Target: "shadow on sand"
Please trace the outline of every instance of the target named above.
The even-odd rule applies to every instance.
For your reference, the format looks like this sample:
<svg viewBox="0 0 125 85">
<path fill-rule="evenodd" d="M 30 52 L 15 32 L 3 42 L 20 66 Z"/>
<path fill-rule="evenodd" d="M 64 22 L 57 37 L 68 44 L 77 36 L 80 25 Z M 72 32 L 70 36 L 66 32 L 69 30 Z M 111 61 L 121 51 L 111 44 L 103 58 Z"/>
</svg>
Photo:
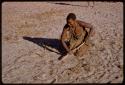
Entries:
<svg viewBox="0 0 125 85">
<path fill-rule="evenodd" d="M 59 39 L 55 39 L 43 38 L 33 38 L 24 36 L 23 39 L 30 41 L 48 50 L 52 52 L 54 52 L 61 55 L 60 57 L 61 57 L 67 54 L 66 53 L 66 52 L 63 46 L 62 45 L 60 40 Z M 52 50 L 51 48 L 55 48 L 57 51 Z"/>
</svg>

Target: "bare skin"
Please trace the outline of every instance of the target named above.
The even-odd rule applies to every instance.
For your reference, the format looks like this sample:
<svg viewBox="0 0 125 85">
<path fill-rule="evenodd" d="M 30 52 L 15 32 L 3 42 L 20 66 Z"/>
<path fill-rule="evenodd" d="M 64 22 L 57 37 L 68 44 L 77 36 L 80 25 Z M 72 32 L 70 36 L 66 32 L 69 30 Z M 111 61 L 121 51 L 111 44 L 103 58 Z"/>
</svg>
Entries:
<svg viewBox="0 0 125 85">
<path fill-rule="evenodd" d="M 70 19 L 66 22 L 68 23 L 64 26 L 63 31 L 61 37 L 61 41 L 64 47 L 68 53 L 69 54 L 73 54 L 72 50 L 70 49 L 69 48 L 65 42 L 65 40 L 67 40 L 69 36 L 67 35 L 68 27 L 71 27 L 72 31 L 73 29 L 76 35 L 77 36 L 79 36 L 81 32 L 81 30 L 82 29 L 76 27 L 77 25 L 77 24 L 81 25 L 79 26 L 83 28 L 83 30 L 85 30 L 88 34 L 88 35 L 85 40 L 85 42 L 88 36 L 89 38 L 90 34 L 93 34 L 93 26 L 90 24 L 83 21 L 75 20 Z M 74 30 L 75 26 L 76 28 L 75 30 Z"/>
</svg>

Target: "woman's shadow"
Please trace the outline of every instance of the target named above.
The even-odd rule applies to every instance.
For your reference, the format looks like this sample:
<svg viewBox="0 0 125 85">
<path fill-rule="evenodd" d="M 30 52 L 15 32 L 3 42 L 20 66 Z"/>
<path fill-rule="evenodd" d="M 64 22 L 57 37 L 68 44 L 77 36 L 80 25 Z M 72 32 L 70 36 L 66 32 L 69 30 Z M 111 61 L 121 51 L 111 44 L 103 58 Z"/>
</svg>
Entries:
<svg viewBox="0 0 125 85">
<path fill-rule="evenodd" d="M 61 40 L 58 39 L 49 39 L 49 38 L 32 38 L 32 37 L 27 37 L 25 36 L 23 37 L 24 40 L 27 40 L 32 42 L 52 52 L 54 52 L 61 55 L 61 56 L 59 57 L 59 59 L 62 58 L 63 56 L 66 55 L 66 50 L 64 48 L 61 42 Z M 50 48 L 55 48 L 57 51 L 55 51 L 53 49 Z M 57 52 L 58 51 L 58 52 Z"/>
</svg>

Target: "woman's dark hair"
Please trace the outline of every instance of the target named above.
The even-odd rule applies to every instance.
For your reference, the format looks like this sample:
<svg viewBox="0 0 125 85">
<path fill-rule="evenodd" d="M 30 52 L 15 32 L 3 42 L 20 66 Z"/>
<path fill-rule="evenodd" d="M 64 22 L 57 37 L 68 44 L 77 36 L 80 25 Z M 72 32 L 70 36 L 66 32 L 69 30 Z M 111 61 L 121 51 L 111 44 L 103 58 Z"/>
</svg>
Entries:
<svg viewBox="0 0 125 85">
<path fill-rule="evenodd" d="M 71 19 L 75 20 L 76 19 L 76 15 L 73 13 L 69 13 L 67 17 L 67 20 Z"/>
</svg>

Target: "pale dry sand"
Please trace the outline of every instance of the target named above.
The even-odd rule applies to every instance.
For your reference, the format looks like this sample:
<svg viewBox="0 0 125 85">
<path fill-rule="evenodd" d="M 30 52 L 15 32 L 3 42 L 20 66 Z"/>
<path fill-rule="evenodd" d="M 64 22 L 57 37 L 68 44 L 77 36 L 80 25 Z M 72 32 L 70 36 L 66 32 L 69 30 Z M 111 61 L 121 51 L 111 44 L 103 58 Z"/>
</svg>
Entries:
<svg viewBox="0 0 125 85">
<path fill-rule="evenodd" d="M 121 83 L 123 80 L 123 2 L 92 2 L 89 4 L 86 2 L 64 2 L 62 3 L 72 4 L 70 5 L 53 4 L 57 2 L 3 2 L 2 5 L 2 82 L 5 83 Z M 55 39 L 59 39 L 63 28 L 66 22 L 65 20 L 68 13 L 72 12 L 76 14 L 78 19 L 90 23 L 94 26 L 96 32 L 94 36 L 90 40 L 93 45 L 87 52 L 84 56 L 78 59 L 75 57 L 70 55 L 62 61 L 57 60 L 60 56 L 59 54 L 52 52 L 42 47 L 41 43 L 43 39 L 41 38 L 47 38 L 54 43 L 58 44 Z M 24 37 L 28 37 L 32 41 L 22 38 Z M 59 50 L 49 47 L 57 52 Z"/>
</svg>

